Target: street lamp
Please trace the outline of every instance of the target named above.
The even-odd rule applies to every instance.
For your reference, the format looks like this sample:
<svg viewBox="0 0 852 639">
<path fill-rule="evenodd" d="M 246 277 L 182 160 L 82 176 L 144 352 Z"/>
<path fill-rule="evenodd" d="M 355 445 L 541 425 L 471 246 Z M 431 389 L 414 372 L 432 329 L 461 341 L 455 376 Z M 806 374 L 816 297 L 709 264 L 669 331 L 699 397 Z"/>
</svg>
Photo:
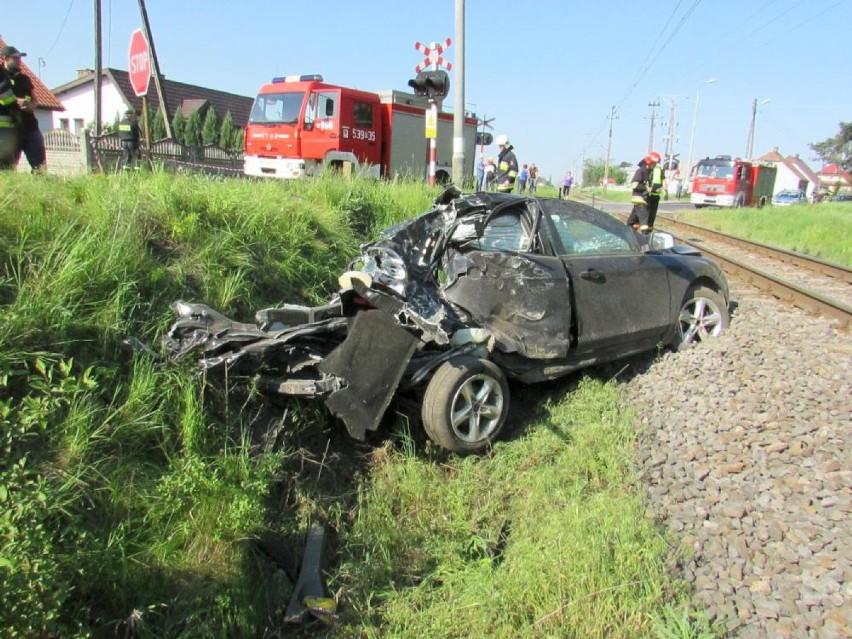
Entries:
<svg viewBox="0 0 852 639">
<path fill-rule="evenodd" d="M 717 79 L 711 78 L 698 85 L 696 92 L 695 106 L 691 131 L 687 167 L 686 179 L 689 180 L 691 175 L 692 169 L 693 156 L 695 136 L 699 108 L 700 92 L 701 86 L 704 84 L 713 84 L 717 82 Z"/>
<path fill-rule="evenodd" d="M 758 105 L 764 105 L 770 102 L 770 97 L 759 102 L 755 97 L 752 106 L 752 113 L 748 136 L 746 157 L 750 162 L 753 158 L 753 154 L 756 114 Z"/>
</svg>

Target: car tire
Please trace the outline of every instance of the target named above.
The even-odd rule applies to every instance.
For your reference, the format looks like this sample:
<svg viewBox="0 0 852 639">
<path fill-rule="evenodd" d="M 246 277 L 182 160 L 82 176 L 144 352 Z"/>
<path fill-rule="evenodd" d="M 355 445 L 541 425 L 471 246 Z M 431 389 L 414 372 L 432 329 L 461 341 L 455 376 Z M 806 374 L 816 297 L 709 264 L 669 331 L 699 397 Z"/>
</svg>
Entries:
<svg viewBox="0 0 852 639">
<path fill-rule="evenodd" d="M 728 308 L 723 296 L 714 290 L 703 286 L 698 286 L 690 289 L 684 299 L 679 313 L 678 324 L 679 348 L 689 348 L 718 335 L 728 328 L 730 320 Z"/>
<path fill-rule="evenodd" d="M 504 426 L 509 408 L 509 387 L 505 376 L 499 367 L 492 362 L 470 356 L 460 356 L 442 364 L 431 378 L 424 395 L 421 412 L 424 429 L 431 440 L 447 450 L 462 454 L 468 454 L 483 451 L 492 445 Z"/>
</svg>

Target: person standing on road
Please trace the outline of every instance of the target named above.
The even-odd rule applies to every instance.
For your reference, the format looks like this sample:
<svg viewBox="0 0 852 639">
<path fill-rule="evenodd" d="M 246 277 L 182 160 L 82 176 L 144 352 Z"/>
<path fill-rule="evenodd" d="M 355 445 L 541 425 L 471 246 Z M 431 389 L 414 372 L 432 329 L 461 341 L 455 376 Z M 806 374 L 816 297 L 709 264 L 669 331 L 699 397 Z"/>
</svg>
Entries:
<svg viewBox="0 0 852 639">
<path fill-rule="evenodd" d="M 518 163 L 508 136 L 504 134 L 499 134 L 496 139 L 499 151 L 496 174 L 496 188 L 498 192 L 512 193 L 518 174 Z"/>
<path fill-rule="evenodd" d="M 125 111 L 125 116 L 118 125 L 118 135 L 122 148 L 122 159 L 123 169 L 126 170 L 130 167 L 134 168 L 138 168 L 138 162 L 140 158 L 140 150 L 141 134 L 136 112 L 132 109 Z"/>
<path fill-rule="evenodd" d="M 518 189 L 518 193 L 522 195 L 525 191 L 529 177 L 528 165 L 524 164 L 522 167 L 517 179 Z"/>
<path fill-rule="evenodd" d="M 651 177 L 651 165 L 653 160 L 649 155 L 642 159 L 638 164 L 632 179 L 631 184 L 632 193 L 631 200 L 633 207 L 627 220 L 627 224 L 637 230 L 644 231 L 649 231 L 648 217 L 649 213 L 648 208 L 648 194 Z"/>
<path fill-rule="evenodd" d="M 649 230 L 653 230 L 654 225 L 661 196 L 665 190 L 666 186 L 665 181 L 665 173 L 661 164 L 661 157 L 658 152 L 653 151 L 648 154 L 646 159 L 650 159 L 651 163 L 649 167 L 650 171 L 647 196 L 648 217 L 647 224 Z"/>
<path fill-rule="evenodd" d="M 572 171 L 566 172 L 563 182 L 562 193 L 563 199 L 567 199 L 569 196 L 571 188 L 573 184 L 573 175 Z"/>
<path fill-rule="evenodd" d="M 18 108 L 18 145 L 15 162 L 16 165 L 23 151 L 33 172 L 46 170 L 46 152 L 44 140 L 34 110 L 37 105 L 34 95 L 33 83 L 29 76 L 23 72 L 21 65 L 21 58 L 27 55 L 12 46 L 5 46 L 0 53 Z"/>
<path fill-rule="evenodd" d="M 538 169 L 535 163 L 531 163 L 529 168 L 529 172 L 528 191 L 531 196 L 535 195 L 537 187 L 538 173 Z"/>
</svg>

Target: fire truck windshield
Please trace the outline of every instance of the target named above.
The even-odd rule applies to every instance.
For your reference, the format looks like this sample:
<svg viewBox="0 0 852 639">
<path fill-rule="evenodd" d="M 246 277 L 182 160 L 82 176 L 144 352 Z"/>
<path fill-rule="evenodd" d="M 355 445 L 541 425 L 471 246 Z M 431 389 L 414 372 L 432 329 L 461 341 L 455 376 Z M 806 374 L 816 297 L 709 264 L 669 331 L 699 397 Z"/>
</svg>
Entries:
<svg viewBox="0 0 852 639">
<path fill-rule="evenodd" d="M 707 178 L 729 179 L 733 177 L 734 172 L 734 168 L 731 163 L 720 164 L 718 163 L 699 163 L 697 170 L 697 176 Z"/>
<path fill-rule="evenodd" d="M 255 101 L 250 114 L 249 123 L 256 124 L 296 124 L 299 119 L 299 115 L 305 94 L 304 92 L 290 92 L 286 93 L 266 93 L 258 95 Z"/>
</svg>

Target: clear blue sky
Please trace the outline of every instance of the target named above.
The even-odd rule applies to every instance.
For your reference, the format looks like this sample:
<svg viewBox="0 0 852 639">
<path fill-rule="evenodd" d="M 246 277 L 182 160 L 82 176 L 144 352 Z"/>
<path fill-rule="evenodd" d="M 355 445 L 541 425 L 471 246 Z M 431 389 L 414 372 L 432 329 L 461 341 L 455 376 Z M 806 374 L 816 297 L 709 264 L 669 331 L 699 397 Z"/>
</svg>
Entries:
<svg viewBox="0 0 852 639">
<path fill-rule="evenodd" d="M 612 160 L 635 163 L 647 151 L 650 131 L 650 102 L 660 102 L 653 144 L 662 153 L 672 100 L 676 104 L 674 151 L 687 158 L 697 90 L 701 87 L 693 157 L 722 154 L 745 155 L 753 99 L 770 101 L 760 106 L 756 117 L 755 156 L 777 147 L 784 154 L 799 154 L 818 170 L 807 144 L 836 135 L 839 122 L 852 120 L 852 0 L 682 0 L 582 2 L 571 0 L 466 0 L 466 108 L 496 119 L 494 132 L 509 134 L 521 163 L 537 162 L 544 175 L 557 179 L 568 169 L 578 170 L 583 157 L 606 157 L 610 108 L 616 106 L 612 137 Z M 148 0 L 148 12 L 161 69 L 171 79 L 247 95 L 275 75 L 321 73 L 328 82 L 370 90 L 403 89 L 423 56 L 414 49 L 414 42 L 440 42 L 455 35 L 455 0 L 428 2 L 393 0 L 301 2 L 266 0 L 244 2 Z M 94 67 L 94 3 L 90 0 L 31 0 L 4 3 L 1 36 L 30 55 L 26 60 L 51 89 L 73 79 L 76 69 Z M 141 24 L 136 0 L 103 0 L 103 65 L 126 69 L 130 33 Z M 448 48 L 444 58 L 455 62 L 456 44 Z"/>
</svg>

